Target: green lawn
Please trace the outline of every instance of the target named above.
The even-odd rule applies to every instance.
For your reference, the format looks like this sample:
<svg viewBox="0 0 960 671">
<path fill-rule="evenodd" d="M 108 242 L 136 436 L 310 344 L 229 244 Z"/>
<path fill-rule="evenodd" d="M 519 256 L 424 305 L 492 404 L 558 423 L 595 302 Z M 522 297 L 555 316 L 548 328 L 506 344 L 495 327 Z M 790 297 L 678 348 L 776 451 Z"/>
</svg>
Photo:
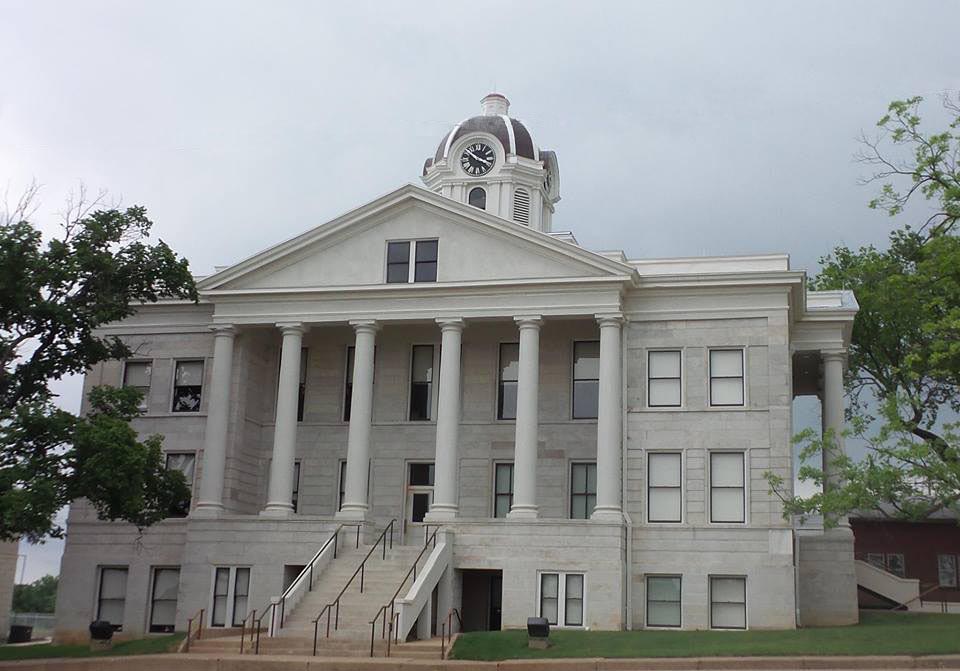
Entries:
<svg viewBox="0 0 960 671">
<path fill-rule="evenodd" d="M 960 653 L 960 615 L 861 612 L 861 624 L 846 627 L 812 628 L 784 631 L 595 631 L 553 630 L 550 636 L 553 646 L 546 650 L 532 650 L 527 647 L 527 636 L 524 630 L 467 633 L 458 637 L 450 658 L 472 660 L 499 660 L 515 658 L 612 657 L 694 657 L 729 656 L 950 654 Z"/>
<path fill-rule="evenodd" d="M 112 650 L 94 653 L 90 651 L 89 646 L 79 645 L 60 645 L 46 644 L 13 647 L 0 644 L 0 661 L 63 657 L 79 657 L 152 654 L 171 652 L 175 650 L 185 634 L 179 633 L 169 635 L 133 640 L 115 644 Z"/>
</svg>

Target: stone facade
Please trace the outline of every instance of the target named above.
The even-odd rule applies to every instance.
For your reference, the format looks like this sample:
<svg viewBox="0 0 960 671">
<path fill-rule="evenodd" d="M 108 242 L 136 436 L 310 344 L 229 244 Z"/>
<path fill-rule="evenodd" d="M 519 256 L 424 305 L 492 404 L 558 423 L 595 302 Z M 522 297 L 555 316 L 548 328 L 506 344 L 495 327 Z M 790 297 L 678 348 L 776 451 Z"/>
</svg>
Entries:
<svg viewBox="0 0 960 671">
<path fill-rule="evenodd" d="M 100 522 L 82 500 L 71 507 L 58 606 L 58 637 L 78 638 L 102 606 L 102 569 L 127 567 L 121 636 L 137 635 L 151 628 L 153 581 L 157 568 L 180 568 L 175 627 L 212 603 L 216 566 L 250 568 L 248 606 L 260 607 L 282 592 L 296 568 L 305 565 L 339 524 L 360 524 L 367 543 L 395 518 L 399 542 L 422 543 L 424 524 L 441 527 L 453 551 L 441 582 L 440 618 L 449 606 L 464 606 L 465 579 L 495 574 L 500 610 L 471 620 L 517 627 L 551 605 L 554 580 L 560 581 L 558 626 L 616 629 L 648 626 L 790 628 L 800 622 L 855 621 L 856 596 L 846 603 L 846 563 L 827 576 L 845 586 L 820 618 L 818 602 L 797 602 L 797 581 L 825 577 L 814 538 L 799 544 L 763 474 L 770 470 L 792 481 L 791 404 L 796 394 L 815 393 L 824 398 L 826 422 L 834 422 L 843 399 L 836 375 L 819 376 L 821 362 L 836 361 L 847 345 L 856 303 L 848 293 L 806 293 L 804 273 L 790 269 L 786 255 L 631 261 L 619 252 L 586 252 L 570 234 L 550 231 L 558 189 L 555 178 L 532 199 L 540 210 L 525 225 L 514 217 L 515 193 L 556 170 L 556 160 L 516 156 L 498 144 L 495 169 L 467 178 L 444 160 L 427 164 L 428 190 L 407 186 L 201 281 L 200 304 L 152 304 L 102 333 L 122 337 L 151 372 L 144 416 L 135 421 L 140 433 L 162 433 L 167 452 L 196 455 L 191 516 L 166 521 L 140 535 L 124 525 Z M 433 276 L 421 282 L 390 282 L 389 255 L 394 241 L 410 241 L 411 277 L 417 240 L 438 241 Z M 668 486 L 678 517 L 664 523 L 650 518 L 651 454 L 677 455 L 677 482 Z M 676 406 L 652 403 L 650 352 L 677 351 Z M 201 400 L 192 412 L 173 412 L 177 361 L 203 361 Z M 743 398 L 723 405 L 711 396 L 715 350 L 743 363 L 732 378 Z M 88 373 L 84 387 L 124 384 L 125 362 L 106 362 Z M 497 464 L 514 466 L 505 519 L 495 518 Z M 500 194 L 494 214 L 464 204 L 473 183 Z M 414 347 L 434 346 L 428 390 L 414 378 Z M 516 387 L 515 419 L 499 419 L 501 381 Z M 503 343 L 521 343 L 511 379 L 499 379 Z M 718 455 L 736 455 L 735 482 L 720 483 Z M 732 495 L 743 517 L 723 522 L 717 508 Z M 434 464 L 430 483 L 413 482 L 411 464 Z M 595 409 L 577 418 L 576 389 Z M 592 343 L 581 367 L 574 361 L 577 342 Z M 410 419 L 413 403 L 427 407 L 428 420 Z M 588 507 L 589 519 L 576 519 L 576 496 Z M 674 597 L 647 588 L 670 584 Z M 651 623 L 653 607 L 667 620 Z"/>
<path fill-rule="evenodd" d="M 0 543 L 0 641 L 5 641 L 9 630 L 11 609 L 16 573 L 18 554 L 18 541 Z"/>
</svg>

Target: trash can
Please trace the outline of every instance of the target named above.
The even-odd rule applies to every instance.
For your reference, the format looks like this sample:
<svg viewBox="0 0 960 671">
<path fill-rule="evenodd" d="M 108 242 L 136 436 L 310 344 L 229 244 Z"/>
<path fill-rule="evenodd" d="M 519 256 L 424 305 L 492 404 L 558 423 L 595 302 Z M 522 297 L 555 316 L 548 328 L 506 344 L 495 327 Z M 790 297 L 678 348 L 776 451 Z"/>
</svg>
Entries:
<svg viewBox="0 0 960 671">
<path fill-rule="evenodd" d="M 33 627 L 28 625 L 11 625 L 7 642 L 10 643 L 24 643 L 32 640 L 32 631 Z"/>
<path fill-rule="evenodd" d="M 549 635 L 550 631 L 549 621 L 545 618 L 539 617 L 529 617 L 527 620 L 528 642 L 528 647 L 534 649 L 545 649 L 550 647 Z"/>
<path fill-rule="evenodd" d="M 90 649 L 94 651 L 104 650 L 108 650 L 112 648 L 112 639 L 114 631 L 114 626 L 108 621 L 102 620 L 92 621 L 89 626 L 90 636 L 91 636 Z"/>
</svg>

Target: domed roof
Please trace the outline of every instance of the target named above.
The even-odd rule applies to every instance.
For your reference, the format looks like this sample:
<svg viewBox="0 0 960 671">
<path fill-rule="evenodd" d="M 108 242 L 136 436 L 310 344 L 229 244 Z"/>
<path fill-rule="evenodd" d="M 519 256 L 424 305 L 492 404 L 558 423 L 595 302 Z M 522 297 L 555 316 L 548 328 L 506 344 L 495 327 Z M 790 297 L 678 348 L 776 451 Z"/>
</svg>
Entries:
<svg viewBox="0 0 960 671">
<path fill-rule="evenodd" d="M 426 160 L 424 167 L 424 174 L 431 165 L 449 157 L 452 146 L 460 139 L 474 132 L 482 132 L 494 136 L 500 143 L 506 155 L 512 154 L 540 161 L 539 149 L 535 144 L 531 134 L 522 122 L 508 116 L 509 102 L 502 94 L 492 93 L 483 98 L 481 115 L 471 117 L 459 123 L 450 131 L 442 139 L 433 157 Z"/>
</svg>

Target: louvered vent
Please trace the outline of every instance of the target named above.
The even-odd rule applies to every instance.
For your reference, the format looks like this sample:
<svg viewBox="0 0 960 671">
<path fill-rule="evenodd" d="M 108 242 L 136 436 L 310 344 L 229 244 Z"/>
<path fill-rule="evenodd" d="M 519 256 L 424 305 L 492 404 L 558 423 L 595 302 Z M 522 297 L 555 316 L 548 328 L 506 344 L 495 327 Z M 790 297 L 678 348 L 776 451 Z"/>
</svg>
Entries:
<svg viewBox="0 0 960 671">
<path fill-rule="evenodd" d="M 519 187 L 515 192 L 514 196 L 513 219 L 518 223 L 529 225 L 530 209 L 530 196 L 528 191 Z"/>
</svg>

